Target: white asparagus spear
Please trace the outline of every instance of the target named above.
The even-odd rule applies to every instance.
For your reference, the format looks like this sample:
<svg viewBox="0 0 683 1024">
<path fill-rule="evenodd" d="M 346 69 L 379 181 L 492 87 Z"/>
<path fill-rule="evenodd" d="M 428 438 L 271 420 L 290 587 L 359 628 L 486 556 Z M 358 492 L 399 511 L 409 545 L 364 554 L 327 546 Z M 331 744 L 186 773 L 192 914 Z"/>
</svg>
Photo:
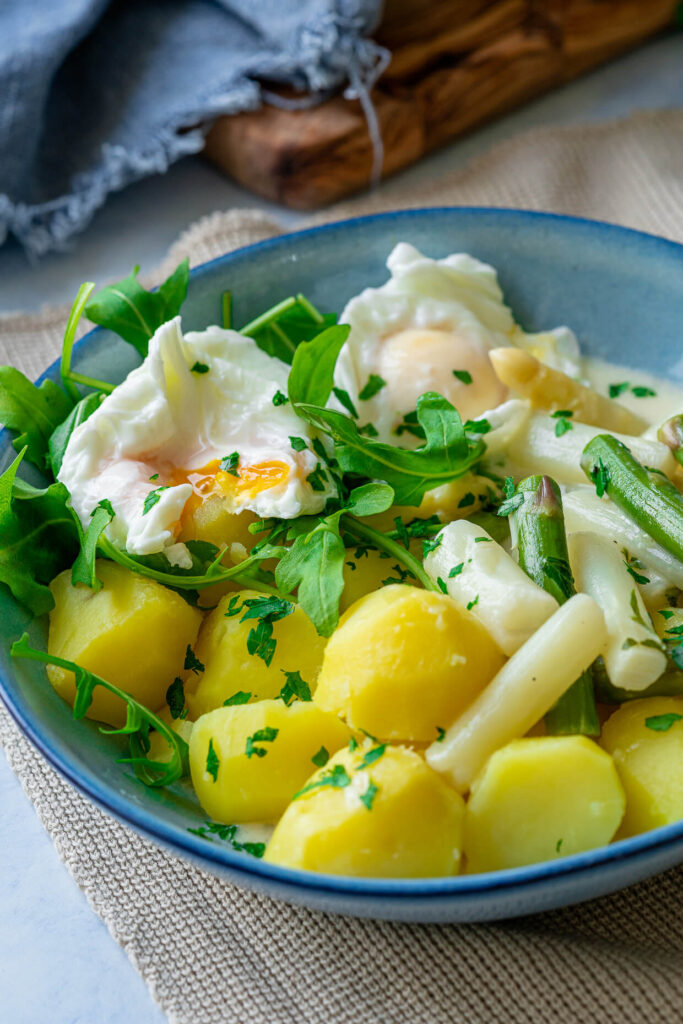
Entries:
<svg viewBox="0 0 683 1024">
<path fill-rule="evenodd" d="M 436 582 L 440 577 L 444 582 L 450 596 L 461 606 L 468 609 L 484 626 L 506 656 L 514 653 L 558 608 L 557 600 L 532 581 L 508 553 L 482 528 L 467 520 L 462 519 L 448 524 L 438 535 L 441 544 L 427 555 L 424 564 L 429 575 Z"/>
<path fill-rule="evenodd" d="M 623 551 L 618 542 L 592 532 L 572 533 L 568 539 L 570 562 L 577 590 L 589 595 L 598 603 L 604 615 L 608 638 L 604 658 L 607 675 L 614 686 L 631 691 L 642 691 L 666 671 L 667 659 L 652 624 L 636 583 L 628 571 Z"/>
<path fill-rule="evenodd" d="M 560 483 L 585 483 L 586 477 L 580 465 L 581 455 L 586 444 L 595 437 L 604 432 L 598 428 L 570 420 L 571 428 L 558 437 L 556 433 L 558 419 L 542 414 L 533 414 L 524 421 L 509 439 L 506 455 L 521 475 L 540 474 L 548 475 Z M 671 478 L 674 474 L 676 463 L 667 446 L 657 441 L 613 433 L 614 437 L 623 442 L 631 451 L 635 458 L 643 464 L 659 470 Z"/>
<path fill-rule="evenodd" d="M 449 776 L 456 789 L 464 793 L 492 754 L 511 740 L 523 736 L 554 704 L 572 684 L 604 650 L 607 639 L 604 617 L 596 601 L 584 594 L 577 594 L 560 607 L 509 660 L 465 712 L 448 730 L 442 741 L 431 744 L 426 753 L 426 759 L 432 768 Z"/>
<path fill-rule="evenodd" d="M 651 567 L 672 584 L 683 589 L 683 566 L 677 558 L 652 540 L 648 534 L 608 499 L 598 497 L 592 485 L 572 489 L 563 494 L 563 505 L 567 534 L 589 530 L 613 539 L 642 561 L 646 567 Z M 647 568 L 642 572 L 648 576 Z"/>
</svg>

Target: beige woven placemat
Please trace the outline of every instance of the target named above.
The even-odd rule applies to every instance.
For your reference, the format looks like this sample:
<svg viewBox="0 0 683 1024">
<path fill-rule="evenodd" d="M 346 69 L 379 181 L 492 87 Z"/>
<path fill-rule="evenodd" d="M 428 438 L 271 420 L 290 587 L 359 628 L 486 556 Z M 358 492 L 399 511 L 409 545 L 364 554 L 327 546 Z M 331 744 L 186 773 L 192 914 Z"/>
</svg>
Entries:
<svg viewBox="0 0 683 1024">
<path fill-rule="evenodd" d="M 475 926 L 406 926 L 331 917 L 290 907 L 234 888 L 152 846 L 92 806 L 55 773 L 19 733 L 4 710 L 0 708 L 0 742 L 66 866 L 139 971 L 173 1024 L 502 1024 L 680 1022 L 683 999 L 683 871 L 679 869 L 597 902 L 512 922 Z M 476 163 L 440 182 L 411 191 L 397 179 L 378 194 L 333 210 L 335 217 L 391 207 L 436 204 L 506 205 L 558 211 L 610 220 L 683 240 L 683 111 L 643 114 L 611 125 L 537 130 L 504 143 Z M 217 213 L 188 229 L 173 248 L 167 264 L 187 254 L 195 264 L 233 248 L 279 233 L 278 225 L 256 211 Z M 64 312 L 46 311 L 40 315 L 0 318 L 0 362 L 10 361 L 35 376 L 57 353 Z"/>
</svg>

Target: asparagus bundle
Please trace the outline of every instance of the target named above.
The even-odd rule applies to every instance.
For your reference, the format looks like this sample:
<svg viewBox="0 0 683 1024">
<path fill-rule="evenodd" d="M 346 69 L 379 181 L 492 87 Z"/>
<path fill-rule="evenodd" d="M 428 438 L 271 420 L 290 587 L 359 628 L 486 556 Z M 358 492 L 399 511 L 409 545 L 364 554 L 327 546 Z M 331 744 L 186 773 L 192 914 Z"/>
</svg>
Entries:
<svg viewBox="0 0 683 1024">
<path fill-rule="evenodd" d="M 561 497 L 558 485 L 549 476 L 531 476 L 519 483 L 515 492 L 519 499 L 511 517 L 519 554 L 519 564 L 531 579 L 563 604 L 576 593 L 569 561 Z M 549 733 L 598 735 L 600 731 L 590 668 L 586 668 L 544 717 Z"/>
</svg>

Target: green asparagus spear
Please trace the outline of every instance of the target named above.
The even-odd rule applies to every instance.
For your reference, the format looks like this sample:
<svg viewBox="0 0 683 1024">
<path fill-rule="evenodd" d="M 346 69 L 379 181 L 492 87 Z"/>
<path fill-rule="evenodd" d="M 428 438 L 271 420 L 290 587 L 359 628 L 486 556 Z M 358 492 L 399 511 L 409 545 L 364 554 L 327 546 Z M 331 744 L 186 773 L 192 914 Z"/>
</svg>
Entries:
<svg viewBox="0 0 683 1024">
<path fill-rule="evenodd" d="M 596 696 L 599 701 L 605 704 L 618 704 L 637 699 L 683 695 L 683 673 L 674 669 L 666 672 L 658 679 L 645 689 L 640 691 L 627 690 L 614 686 L 608 678 L 603 658 L 599 657 L 594 663 L 592 667 Z"/>
<path fill-rule="evenodd" d="M 576 593 L 569 563 L 561 497 L 558 485 L 549 476 L 532 476 L 520 482 L 515 493 L 523 496 L 523 501 L 512 514 L 513 535 L 516 534 L 520 565 L 529 577 L 562 604 Z M 552 734 L 576 734 L 598 735 L 600 730 L 597 714 L 591 672 L 588 668 L 545 716 L 546 729 Z"/>
<path fill-rule="evenodd" d="M 595 483 L 598 496 L 605 494 L 656 542 L 683 562 L 683 499 L 673 484 L 660 474 L 652 472 L 638 462 L 624 444 L 609 434 L 595 436 L 584 448 L 581 465 L 585 473 Z"/>
</svg>

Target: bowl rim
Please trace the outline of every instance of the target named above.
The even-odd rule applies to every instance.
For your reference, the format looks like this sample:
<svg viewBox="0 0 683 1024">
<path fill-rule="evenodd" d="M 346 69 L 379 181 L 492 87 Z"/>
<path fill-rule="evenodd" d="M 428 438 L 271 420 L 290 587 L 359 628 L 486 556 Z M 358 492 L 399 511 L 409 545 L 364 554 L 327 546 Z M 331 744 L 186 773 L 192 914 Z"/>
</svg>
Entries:
<svg viewBox="0 0 683 1024">
<path fill-rule="evenodd" d="M 683 820 L 585 852 L 525 866 L 471 875 L 441 876 L 433 878 L 399 878 L 349 877 L 284 867 L 233 851 L 227 846 L 212 844 L 177 825 L 162 820 L 150 809 L 131 803 L 95 775 L 81 772 L 53 744 L 40 719 L 35 719 L 14 703 L 9 680 L 0 671 L 0 697 L 19 728 L 44 757 L 74 787 L 109 814 L 158 843 L 197 862 L 206 862 L 244 878 L 244 884 L 279 883 L 289 889 L 304 889 L 315 892 L 381 899 L 421 899 L 480 895 L 524 887 L 639 858 L 683 841 Z M 446 206 L 382 212 L 336 221 L 286 233 L 226 253 L 191 269 L 190 278 L 200 278 L 216 269 L 276 250 L 313 236 L 330 235 L 374 223 L 423 217 L 452 216 L 477 219 L 487 216 L 509 221 L 543 223 L 572 231 L 606 237 L 626 238 L 650 251 L 683 258 L 683 245 L 656 235 L 597 220 L 543 212 L 493 207 Z M 74 354 L 88 347 L 103 329 L 95 326 L 74 345 Z M 36 383 L 58 376 L 59 357 L 41 374 Z M 0 456 L 11 447 L 11 433 L 5 428 L 0 433 Z"/>
</svg>

